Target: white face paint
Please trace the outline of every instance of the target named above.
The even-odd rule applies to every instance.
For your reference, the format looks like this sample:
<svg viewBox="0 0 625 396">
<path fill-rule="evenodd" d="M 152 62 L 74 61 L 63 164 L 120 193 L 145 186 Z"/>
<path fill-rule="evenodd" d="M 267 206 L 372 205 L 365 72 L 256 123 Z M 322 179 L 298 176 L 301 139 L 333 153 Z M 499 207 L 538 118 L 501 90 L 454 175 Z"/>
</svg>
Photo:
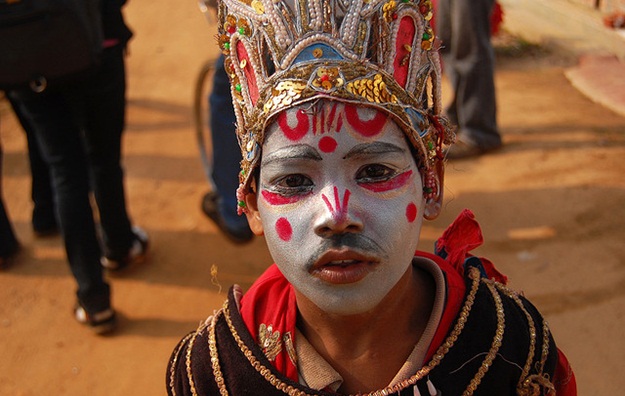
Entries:
<svg viewBox="0 0 625 396">
<path fill-rule="evenodd" d="M 269 127 L 263 149 L 258 197 L 258 208 L 270 252 L 281 271 L 299 292 L 325 312 L 344 315 L 364 313 L 376 307 L 405 273 L 415 252 L 422 223 L 423 197 L 421 178 L 403 133 L 395 122 L 377 110 L 322 100 L 315 106 L 308 105 L 285 111 Z"/>
</svg>

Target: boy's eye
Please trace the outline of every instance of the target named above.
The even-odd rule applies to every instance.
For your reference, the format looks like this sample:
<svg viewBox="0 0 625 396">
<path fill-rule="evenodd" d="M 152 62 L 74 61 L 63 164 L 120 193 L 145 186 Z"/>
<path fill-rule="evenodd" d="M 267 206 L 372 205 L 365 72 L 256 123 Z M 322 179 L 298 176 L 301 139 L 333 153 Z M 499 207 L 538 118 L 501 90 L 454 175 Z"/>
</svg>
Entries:
<svg viewBox="0 0 625 396">
<path fill-rule="evenodd" d="M 394 170 L 386 166 L 379 164 L 370 164 L 372 165 L 367 165 L 361 168 L 356 175 L 356 179 L 360 182 L 376 182 L 386 180 L 394 176 L 396 173 Z"/>
<path fill-rule="evenodd" d="M 313 184 L 311 180 L 307 177 L 303 175 L 299 174 L 289 175 L 284 177 L 277 181 L 276 185 L 280 187 L 287 188 L 296 188 L 312 186 Z"/>
</svg>

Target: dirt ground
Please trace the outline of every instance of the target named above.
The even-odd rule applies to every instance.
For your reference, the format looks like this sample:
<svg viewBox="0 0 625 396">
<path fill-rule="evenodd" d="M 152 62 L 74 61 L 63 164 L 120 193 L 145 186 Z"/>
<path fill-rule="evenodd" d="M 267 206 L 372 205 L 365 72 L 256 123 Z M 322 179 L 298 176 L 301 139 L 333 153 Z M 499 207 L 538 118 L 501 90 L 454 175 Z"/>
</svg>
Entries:
<svg viewBox="0 0 625 396">
<path fill-rule="evenodd" d="M 227 287 L 235 282 L 247 288 L 271 261 L 261 237 L 243 247 L 231 245 L 199 211 L 200 198 L 208 188 L 198 155 L 191 115 L 192 92 L 197 72 L 204 61 L 215 53 L 214 32 L 193 1 L 133 0 L 126 8 L 126 15 L 136 34 L 128 58 L 129 92 L 127 131 L 124 144 L 128 206 L 134 221 L 149 231 L 152 247 L 148 263 L 112 280 L 115 306 L 122 316 L 118 333 L 100 338 L 74 322 L 71 316 L 75 285 L 68 269 L 60 238 L 35 239 L 30 227 L 30 183 L 25 138 L 5 102 L 0 102 L 0 134 L 5 153 L 3 182 L 4 198 L 23 248 L 11 267 L 0 273 L 0 394 L 9 396 L 54 395 L 165 395 L 165 365 L 176 342 L 222 303 Z M 566 352 L 577 374 L 580 395 L 617 395 L 625 388 L 625 346 L 622 337 L 625 313 L 625 119 L 596 104 L 571 87 L 563 72 L 574 63 L 570 57 L 519 43 L 511 46 L 500 47 L 496 79 L 498 92 L 499 120 L 506 148 L 483 158 L 448 163 L 446 202 L 441 218 L 425 225 L 421 247 L 430 251 L 434 240 L 464 207 L 472 209 L 483 226 L 486 243 L 477 253 L 490 258 L 511 279 L 512 287 L 524 291 L 546 315 L 559 346 Z M 218 265 L 217 280 L 211 278 L 210 266 Z"/>
</svg>

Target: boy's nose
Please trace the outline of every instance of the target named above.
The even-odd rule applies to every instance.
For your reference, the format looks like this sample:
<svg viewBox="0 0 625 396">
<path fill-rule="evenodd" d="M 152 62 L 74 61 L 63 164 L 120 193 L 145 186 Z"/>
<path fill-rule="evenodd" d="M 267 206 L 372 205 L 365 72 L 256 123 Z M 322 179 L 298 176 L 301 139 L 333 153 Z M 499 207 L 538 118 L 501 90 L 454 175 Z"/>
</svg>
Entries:
<svg viewBox="0 0 625 396">
<path fill-rule="evenodd" d="M 320 213 L 314 224 L 315 233 L 320 236 L 327 236 L 349 232 L 362 232 L 364 225 L 362 222 L 350 207 L 350 200 L 351 194 L 349 190 L 340 191 L 336 186 L 321 194 Z"/>
</svg>

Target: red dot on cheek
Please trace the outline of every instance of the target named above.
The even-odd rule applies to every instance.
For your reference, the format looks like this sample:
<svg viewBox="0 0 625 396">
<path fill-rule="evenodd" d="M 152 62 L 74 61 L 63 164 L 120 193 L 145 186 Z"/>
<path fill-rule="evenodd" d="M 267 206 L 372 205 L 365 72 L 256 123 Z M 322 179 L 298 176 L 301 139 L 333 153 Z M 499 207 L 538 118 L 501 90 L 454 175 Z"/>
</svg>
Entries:
<svg viewBox="0 0 625 396">
<path fill-rule="evenodd" d="M 290 240 L 292 236 L 292 228 L 290 223 L 286 218 L 282 217 L 277 220 L 276 224 L 276 228 L 277 234 L 279 238 L 286 242 L 290 241 Z"/>
<path fill-rule="evenodd" d="M 329 153 L 334 152 L 337 146 L 337 143 L 335 139 L 331 137 L 328 136 L 322 137 L 319 142 L 319 148 L 322 152 Z"/>
<path fill-rule="evenodd" d="M 410 223 L 414 222 L 417 216 L 418 211 L 416 205 L 412 202 L 407 206 L 406 211 L 406 215 L 407 219 Z"/>
</svg>

